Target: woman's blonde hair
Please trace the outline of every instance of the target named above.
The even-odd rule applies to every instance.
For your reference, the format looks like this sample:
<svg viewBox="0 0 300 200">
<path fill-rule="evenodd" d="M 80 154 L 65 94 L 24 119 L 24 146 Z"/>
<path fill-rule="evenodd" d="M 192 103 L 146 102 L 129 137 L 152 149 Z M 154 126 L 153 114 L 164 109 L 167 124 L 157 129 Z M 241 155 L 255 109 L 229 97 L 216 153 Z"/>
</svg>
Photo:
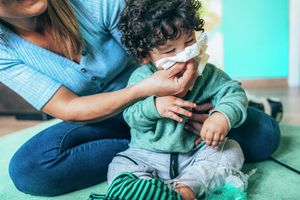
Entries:
<svg viewBox="0 0 300 200">
<path fill-rule="evenodd" d="M 61 50 L 63 55 L 73 60 L 77 54 L 78 55 L 81 51 L 83 46 L 83 40 L 80 33 L 79 24 L 73 11 L 71 6 L 69 5 L 68 0 L 48 0 L 48 7 L 46 12 L 38 19 L 41 27 L 47 33 L 48 33 L 55 43 L 56 47 Z"/>
</svg>

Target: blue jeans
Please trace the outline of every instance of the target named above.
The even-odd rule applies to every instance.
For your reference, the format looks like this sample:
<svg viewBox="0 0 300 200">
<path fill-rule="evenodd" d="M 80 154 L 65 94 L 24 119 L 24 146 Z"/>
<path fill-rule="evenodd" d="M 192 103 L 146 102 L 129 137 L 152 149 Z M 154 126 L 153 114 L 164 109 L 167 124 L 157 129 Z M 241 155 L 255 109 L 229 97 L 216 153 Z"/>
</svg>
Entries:
<svg viewBox="0 0 300 200">
<path fill-rule="evenodd" d="M 11 177 L 15 185 L 20 191 L 34 195 L 50 196 L 54 196 L 85 188 L 99 183 L 106 180 L 107 168 L 115 154 L 128 148 L 128 142 L 130 138 L 129 128 L 123 119 L 121 115 L 114 117 L 95 124 L 84 125 L 77 123 L 63 122 L 48 128 L 36 135 L 24 144 L 14 155 L 10 162 L 9 171 Z M 251 162 L 265 160 L 275 151 L 279 144 L 280 136 L 280 131 L 276 121 L 262 112 L 253 108 L 249 108 L 247 121 L 241 126 L 230 131 L 229 137 L 238 141 L 242 148 L 245 155 L 246 161 Z"/>
</svg>

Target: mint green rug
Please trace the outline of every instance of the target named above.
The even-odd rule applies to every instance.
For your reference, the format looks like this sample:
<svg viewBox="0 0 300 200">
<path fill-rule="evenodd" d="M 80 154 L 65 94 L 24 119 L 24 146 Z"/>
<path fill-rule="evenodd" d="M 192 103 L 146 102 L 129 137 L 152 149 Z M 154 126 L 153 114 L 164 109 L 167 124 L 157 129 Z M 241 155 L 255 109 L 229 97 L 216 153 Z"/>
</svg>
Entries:
<svg viewBox="0 0 300 200">
<path fill-rule="evenodd" d="M 18 191 L 14 186 L 8 174 L 8 163 L 14 152 L 27 140 L 35 134 L 45 128 L 58 122 L 58 120 L 52 120 L 41 124 L 0 138 L 0 200 L 74 200 L 87 199 L 87 198 L 91 192 L 101 193 L 105 193 L 107 186 L 106 182 L 86 189 L 55 197 L 38 197 L 24 194 Z M 258 170 L 256 174 L 250 179 L 247 195 L 248 199 L 253 200 L 296 200 L 300 199 L 300 175 L 297 174 L 283 167 L 272 161 L 268 160 L 260 163 L 246 164 L 243 171 L 246 171 L 256 167 Z M 282 138 L 280 146 L 273 156 L 277 159 L 299 170 L 300 170 L 300 127 L 285 125 L 281 125 L 282 134 Z"/>
</svg>

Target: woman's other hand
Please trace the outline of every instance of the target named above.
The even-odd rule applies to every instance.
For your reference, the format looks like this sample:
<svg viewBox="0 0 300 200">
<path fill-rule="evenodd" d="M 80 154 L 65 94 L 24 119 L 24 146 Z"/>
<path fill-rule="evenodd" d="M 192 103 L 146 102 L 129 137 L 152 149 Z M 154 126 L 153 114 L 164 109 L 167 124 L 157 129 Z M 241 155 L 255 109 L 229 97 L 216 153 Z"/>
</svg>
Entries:
<svg viewBox="0 0 300 200">
<path fill-rule="evenodd" d="M 210 103 L 203 103 L 205 104 L 198 105 L 195 107 L 190 118 L 187 122 L 185 126 L 185 127 L 188 131 L 197 135 L 199 135 L 199 139 L 196 140 L 195 143 L 197 146 L 201 141 L 200 135 L 204 121 L 208 118 L 209 114 L 208 114 L 210 110 L 211 110 L 214 108 L 212 104 Z"/>
</svg>

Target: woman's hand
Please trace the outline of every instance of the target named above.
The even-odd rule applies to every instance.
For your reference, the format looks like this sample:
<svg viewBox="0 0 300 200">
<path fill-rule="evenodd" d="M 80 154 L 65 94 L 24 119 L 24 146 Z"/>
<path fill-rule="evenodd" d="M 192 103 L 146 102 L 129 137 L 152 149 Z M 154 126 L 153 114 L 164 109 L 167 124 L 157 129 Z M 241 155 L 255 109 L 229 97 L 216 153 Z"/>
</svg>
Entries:
<svg viewBox="0 0 300 200">
<path fill-rule="evenodd" d="M 197 105 L 194 109 L 192 115 L 185 126 L 186 129 L 191 132 L 197 135 L 200 135 L 201 130 L 204 122 L 208 117 L 208 112 L 214 108 L 212 104 L 210 103 L 204 103 L 206 104 Z"/>
<path fill-rule="evenodd" d="M 192 113 L 188 110 L 191 110 L 196 107 L 196 104 L 195 104 L 191 102 L 185 101 L 179 98 L 172 96 L 166 96 L 164 97 L 158 97 L 155 99 L 155 103 L 157 110 L 162 117 L 169 118 L 179 122 L 182 122 L 183 120 L 178 114 L 183 115 L 187 117 L 191 117 L 192 115 Z"/>
<path fill-rule="evenodd" d="M 201 132 L 204 121 L 208 118 L 209 114 L 208 116 L 209 111 L 213 109 L 214 108 L 212 104 L 210 103 L 204 103 L 206 104 L 197 105 L 194 109 L 192 115 L 185 125 L 185 128 L 190 132 L 200 136 L 200 134 Z M 197 145 L 202 141 L 201 138 L 202 137 L 198 137 L 200 138 L 196 140 L 195 143 Z"/>
<path fill-rule="evenodd" d="M 167 70 L 160 70 L 154 73 L 147 81 L 147 85 L 148 89 L 150 86 L 152 93 L 152 95 L 159 96 L 177 96 L 181 97 L 185 95 L 189 89 L 194 83 L 197 78 L 197 74 L 195 64 L 192 60 L 186 63 L 178 63 L 169 69 Z"/>
</svg>

